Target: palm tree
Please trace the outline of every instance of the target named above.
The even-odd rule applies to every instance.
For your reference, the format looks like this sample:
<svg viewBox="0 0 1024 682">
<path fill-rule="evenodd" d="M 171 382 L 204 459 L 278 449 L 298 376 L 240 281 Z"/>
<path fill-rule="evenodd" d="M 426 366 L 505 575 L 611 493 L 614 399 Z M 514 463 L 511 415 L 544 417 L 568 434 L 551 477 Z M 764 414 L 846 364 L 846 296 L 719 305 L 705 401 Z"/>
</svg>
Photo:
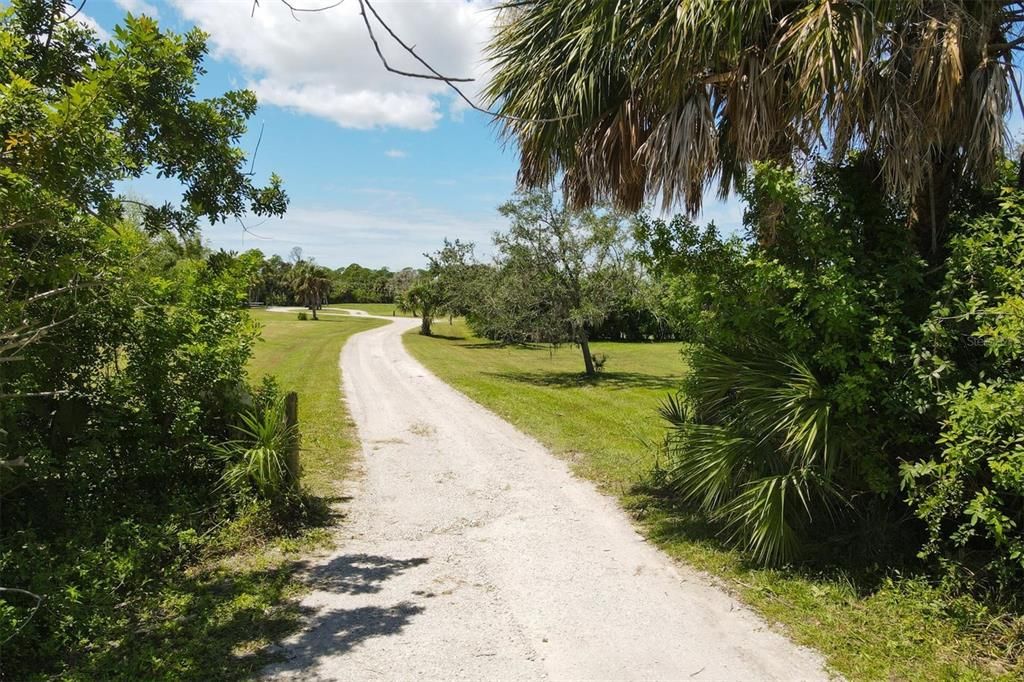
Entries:
<svg viewBox="0 0 1024 682">
<path fill-rule="evenodd" d="M 298 260 L 293 267 L 290 276 L 290 283 L 296 298 L 312 311 L 313 319 L 317 320 L 317 310 L 321 308 L 324 301 L 329 294 L 331 283 L 329 277 L 329 270 L 310 261 Z"/>
<path fill-rule="evenodd" d="M 850 433 L 837 434 L 832 402 L 811 369 L 795 357 L 773 357 L 769 354 L 734 359 L 708 349 L 699 349 L 690 356 L 689 402 L 670 396 L 660 411 L 670 426 L 665 444 L 670 463 L 669 478 L 682 499 L 702 509 L 759 562 L 775 565 L 794 557 L 809 526 L 833 519 L 838 509 L 849 504 L 837 482 L 846 462 Z"/>
<path fill-rule="evenodd" d="M 714 182 L 726 194 L 753 161 L 790 161 L 796 156 L 825 152 L 839 158 L 860 147 L 879 157 L 880 171 L 891 191 L 909 203 L 923 253 L 938 258 L 953 194 L 962 180 L 990 178 L 1007 140 L 1006 117 L 1014 99 L 1023 108 L 1011 63 L 1023 43 L 1024 2 L 1001 0 L 753 0 L 742 2 L 703 0 L 612 2 L 605 0 L 528 0 L 508 4 L 488 51 L 495 73 L 487 91 L 502 116 L 503 132 L 520 146 L 520 184 L 530 187 L 546 185 L 561 175 L 565 197 L 576 208 L 607 200 L 632 210 L 658 195 L 666 206 L 681 204 L 696 213 L 706 188 Z"/>
</svg>

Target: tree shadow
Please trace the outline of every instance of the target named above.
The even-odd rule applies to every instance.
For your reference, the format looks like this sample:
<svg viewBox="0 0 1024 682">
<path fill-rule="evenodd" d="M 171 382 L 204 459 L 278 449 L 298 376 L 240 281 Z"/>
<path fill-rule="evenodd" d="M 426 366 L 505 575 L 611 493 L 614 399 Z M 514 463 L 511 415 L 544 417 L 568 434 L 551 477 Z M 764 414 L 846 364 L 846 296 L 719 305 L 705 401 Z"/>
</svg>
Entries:
<svg viewBox="0 0 1024 682">
<path fill-rule="evenodd" d="M 403 601 L 389 607 L 367 606 L 350 609 L 331 609 L 317 615 L 296 642 L 288 645 L 289 656 L 287 661 L 276 664 L 265 670 L 265 674 L 272 675 L 286 672 L 305 671 L 312 667 L 318 659 L 327 654 L 336 655 L 345 653 L 360 643 L 372 638 L 399 634 L 413 617 L 424 611 L 423 607 L 407 601 Z"/>
<path fill-rule="evenodd" d="M 485 373 L 490 376 L 537 386 L 559 388 L 575 388 L 589 386 L 601 386 L 615 390 L 639 388 L 670 391 L 678 390 L 681 379 L 678 377 L 653 375 L 636 372 L 602 371 L 590 377 L 583 373 L 567 372 L 509 372 Z"/>
<path fill-rule="evenodd" d="M 412 618 L 425 610 L 423 606 L 404 600 L 390 606 L 362 606 L 354 608 L 333 608 L 318 612 L 304 609 L 303 620 L 305 627 L 300 636 L 281 649 L 288 659 L 272 666 L 264 672 L 271 674 L 293 671 L 307 671 L 322 657 L 343 654 L 361 642 L 373 638 L 398 634 Z M 360 595 L 379 593 L 387 580 L 403 572 L 428 563 L 426 558 L 399 559 L 377 555 L 360 553 L 337 556 L 323 564 L 307 569 L 304 574 L 305 581 L 318 590 L 337 594 Z"/>
<path fill-rule="evenodd" d="M 428 558 L 399 559 L 362 553 L 335 557 L 325 564 L 310 569 L 307 574 L 309 580 L 318 589 L 346 594 L 373 594 L 381 591 L 383 582 L 404 571 L 428 563 Z"/>
<path fill-rule="evenodd" d="M 467 338 L 464 336 L 456 336 L 434 333 L 433 331 L 428 337 L 432 338 L 453 341 L 462 341 Z"/>
</svg>

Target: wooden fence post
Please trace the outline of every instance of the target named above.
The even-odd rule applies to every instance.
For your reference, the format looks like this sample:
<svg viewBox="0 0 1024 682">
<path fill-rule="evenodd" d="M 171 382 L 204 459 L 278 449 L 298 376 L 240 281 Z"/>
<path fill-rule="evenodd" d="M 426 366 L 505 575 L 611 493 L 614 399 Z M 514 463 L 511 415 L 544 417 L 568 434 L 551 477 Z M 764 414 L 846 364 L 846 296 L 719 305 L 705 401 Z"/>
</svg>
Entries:
<svg viewBox="0 0 1024 682">
<path fill-rule="evenodd" d="M 300 472 L 299 450 L 300 446 L 298 411 L 298 396 L 296 392 L 288 392 L 285 397 L 284 403 L 285 421 L 288 431 L 292 436 L 288 445 L 286 460 L 290 486 L 297 489 L 299 484 Z"/>
</svg>

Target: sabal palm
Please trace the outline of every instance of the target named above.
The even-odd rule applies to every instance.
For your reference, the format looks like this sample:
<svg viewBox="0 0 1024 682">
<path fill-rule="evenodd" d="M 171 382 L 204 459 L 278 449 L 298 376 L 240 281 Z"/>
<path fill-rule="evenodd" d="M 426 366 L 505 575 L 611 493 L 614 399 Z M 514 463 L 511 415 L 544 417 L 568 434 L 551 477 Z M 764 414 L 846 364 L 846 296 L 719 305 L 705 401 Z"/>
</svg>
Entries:
<svg viewBox="0 0 1024 682">
<path fill-rule="evenodd" d="M 320 303 L 330 290 L 331 283 L 326 269 L 313 263 L 303 261 L 295 265 L 292 271 L 290 279 L 292 288 L 297 298 L 302 301 L 305 306 L 311 309 L 314 319 L 316 319 L 316 310 L 320 308 Z"/>
<path fill-rule="evenodd" d="M 562 174 L 566 198 L 576 207 L 607 199 L 632 210 L 658 194 L 668 206 L 680 202 L 695 212 L 708 185 L 718 181 L 725 191 L 751 161 L 785 158 L 825 150 L 840 157 L 856 146 L 878 153 L 891 191 L 917 204 L 921 222 L 943 221 L 943 196 L 958 177 L 988 177 L 1006 142 L 1005 117 L 1011 106 L 1012 59 L 1022 43 L 1024 4 L 1018 0 L 750 0 L 742 2 L 703 0 L 612 2 L 608 0 L 547 0 L 510 3 L 488 51 L 495 71 L 488 91 L 501 114 L 503 130 L 521 149 L 520 182 L 528 186 L 544 185 Z"/>
<path fill-rule="evenodd" d="M 799 359 L 763 357 L 735 359 L 704 349 L 691 357 L 690 404 L 671 397 L 662 407 L 662 415 L 671 425 L 665 444 L 671 463 L 669 475 L 680 495 L 722 523 L 729 534 L 762 563 L 775 564 L 790 558 L 798 551 L 804 530 L 823 514 L 827 516 L 844 500 L 835 480 L 844 463 L 843 440 L 836 432 L 834 410 L 815 374 Z"/>
</svg>

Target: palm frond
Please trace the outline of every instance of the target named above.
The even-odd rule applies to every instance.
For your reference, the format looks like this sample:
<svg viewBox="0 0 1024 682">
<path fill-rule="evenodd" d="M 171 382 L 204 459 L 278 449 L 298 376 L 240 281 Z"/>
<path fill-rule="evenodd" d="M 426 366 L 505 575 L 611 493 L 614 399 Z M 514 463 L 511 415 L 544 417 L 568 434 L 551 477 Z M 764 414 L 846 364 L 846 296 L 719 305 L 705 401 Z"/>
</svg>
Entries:
<svg viewBox="0 0 1024 682">
<path fill-rule="evenodd" d="M 683 500 L 692 503 L 722 523 L 730 537 L 744 546 L 756 560 L 771 564 L 788 560 L 798 551 L 803 530 L 813 524 L 819 512 L 831 518 L 844 499 L 833 478 L 844 456 L 832 424 L 834 411 L 821 384 L 806 364 L 794 357 L 777 357 L 767 352 L 751 357 L 739 358 L 704 349 L 693 354 L 690 361 L 692 376 L 686 393 L 693 407 L 676 395 L 662 403 L 661 414 L 671 426 L 665 440 L 669 478 Z"/>
</svg>

